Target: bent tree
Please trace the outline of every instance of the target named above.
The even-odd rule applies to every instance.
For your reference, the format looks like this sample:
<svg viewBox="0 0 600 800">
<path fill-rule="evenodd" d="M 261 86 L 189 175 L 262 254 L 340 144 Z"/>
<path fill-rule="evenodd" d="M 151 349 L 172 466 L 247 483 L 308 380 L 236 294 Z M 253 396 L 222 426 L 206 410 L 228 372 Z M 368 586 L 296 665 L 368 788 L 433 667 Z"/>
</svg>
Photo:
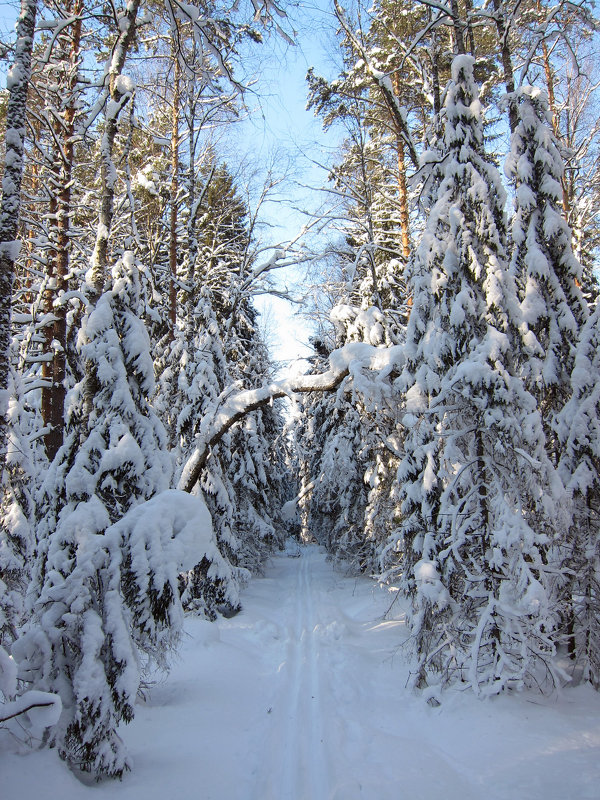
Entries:
<svg viewBox="0 0 600 800">
<path fill-rule="evenodd" d="M 383 370 L 389 361 L 399 357 L 399 348 L 391 347 L 383 349 L 361 342 L 354 342 L 332 352 L 329 357 L 330 369 L 320 374 L 300 376 L 286 380 L 272 382 L 254 390 L 245 390 L 231 394 L 230 390 L 226 390 L 211 408 L 206 409 L 194 451 L 184 467 L 179 483 L 179 489 L 188 492 L 192 492 L 206 464 L 210 451 L 237 422 L 253 411 L 270 404 L 277 399 L 291 396 L 296 393 L 305 393 L 331 391 L 338 387 L 346 377 L 362 369 Z"/>
</svg>

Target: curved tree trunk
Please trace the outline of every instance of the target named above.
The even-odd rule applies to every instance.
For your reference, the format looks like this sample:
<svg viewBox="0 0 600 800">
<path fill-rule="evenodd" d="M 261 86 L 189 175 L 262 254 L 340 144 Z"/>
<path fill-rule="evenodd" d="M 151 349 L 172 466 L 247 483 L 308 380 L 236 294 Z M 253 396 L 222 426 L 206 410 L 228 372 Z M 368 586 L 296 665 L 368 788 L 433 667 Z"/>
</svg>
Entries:
<svg viewBox="0 0 600 800">
<path fill-rule="evenodd" d="M 228 396 L 227 391 L 222 394 L 213 410 L 203 421 L 195 451 L 188 460 L 183 470 L 178 488 L 187 492 L 192 492 L 205 466 L 212 447 L 216 445 L 233 425 L 251 412 L 270 404 L 276 399 L 287 397 L 295 393 L 330 391 L 338 387 L 356 366 L 367 369 L 381 370 L 386 353 L 392 360 L 401 348 L 397 346 L 386 348 L 380 348 L 364 343 L 354 342 L 330 353 L 330 368 L 327 372 L 315 375 L 303 375 L 289 380 L 272 382 L 254 390 L 244 390 Z"/>
</svg>

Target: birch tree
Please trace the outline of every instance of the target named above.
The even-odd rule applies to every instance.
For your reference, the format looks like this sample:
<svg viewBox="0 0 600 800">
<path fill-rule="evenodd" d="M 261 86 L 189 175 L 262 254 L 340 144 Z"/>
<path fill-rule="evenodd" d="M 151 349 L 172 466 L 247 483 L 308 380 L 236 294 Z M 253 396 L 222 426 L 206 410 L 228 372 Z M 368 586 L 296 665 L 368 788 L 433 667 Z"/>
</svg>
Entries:
<svg viewBox="0 0 600 800">
<path fill-rule="evenodd" d="M 15 51 L 15 60 L 8 74 L 8 86 L 9 96 L 7 106 L 5 142 L 4 170 L 0 208 L 0 473 L 3 472 L 6 458 L 9 358 L 11 335 L 11 307 L 15 265 L 19 250 L 17 236 L 21 198 L 20 194 L 23 166 L 28 85 L 30 77 L 37 5 L 36 0 L 22 0 L 20 15 L 17 22 L 17 39 Z"/>
</svg>

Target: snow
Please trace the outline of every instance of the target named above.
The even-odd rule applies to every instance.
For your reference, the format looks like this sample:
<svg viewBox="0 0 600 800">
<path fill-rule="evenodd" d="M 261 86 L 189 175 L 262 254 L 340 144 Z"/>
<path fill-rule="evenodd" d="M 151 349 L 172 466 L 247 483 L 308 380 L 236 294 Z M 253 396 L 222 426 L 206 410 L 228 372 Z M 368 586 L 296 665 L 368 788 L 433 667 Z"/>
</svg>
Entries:
<svg viewBox="0 0 600 800">
<path fill-rule="evenodd" d="M 155 180 L 148 177 L 148 173 L 154 175 L 150 169 L 147 174 L 146 170 L 139 171 L 135 177 L 135 182 L 143 189 L 153 196 L 158 196 L 158 191 L 157 186 Z"/>
<path fill-rule="evenodd" d="M 118 93 L 122 95 L 131 94 L 135 91 L 135 85 L 131 77 L 126 75 L 120 74 L 122 75 L 118 75 L 115 81 L 115 88 Z"/>
<path fill-rule="evenodd" d="M 203 498 L 175 490 L 165 490 L 139 506 L 133 508 L 107 531 L 107 537 L 115 536 L 126 537 L 135 555 L 136 544 L 142 551 L 144 559 L 151 558 L 152 554 L 148 543 L 151 538 L 162 540 L 162 548 L 159 552 L 162 563 L 162 568 L 165 572 L 171 569 L 176 573 L 190 570 L 206 556 L 212 562 L 216 560 L 225 570 L 225 563 L 215 543 L 211 518 Z M 159 571 L 161 564 L 155 564 L 155 569 Z"/>
<path fill-rule="evenodd" d="M 4 259 L 6 258 L 12 261 L 16 261 L 19 255 L 21 247 L 21 242 L 18 240 L 12 240 L 0 244 L 0 253 Z M 6 187 L 3 182 L 3 188 L 6 194 Z"/>
<path fill-rule="evenodd" d="M 400 645 L 405 637 L 404 611 L 394 592 L 376 586 L 369 578 L 351 578 L 334 569 L 318 546 L 295 547 L 272 559 L 264 577 L 254 579 L 243 595 L 244 610 L 234 618 L 213 623 L 189 616 L 181 656 L 169 676 L 149 685 L 133 722 L 120 730 L 133 759 L 133 770 L 120 781 L 86 787 L 77 781 L 52 750 L 26 751 L 6 730 L 0 730 L 3 797 L 27 800 L 50 796 L 68 800 L 153 800 L 197 794 L 206 800 L 397 800 L 400 796 L 417 800 L 566 800 L 594 800 L 598 797 L 600 730 L 600 696 L 587 685 L 565 690 L 559 697 L 510 692 L 487 702 L 457 690 L 444 693 L 441 706 L 434 708 L 404 688 L 409 677 Z M 421 579 L 435 580 L 435 567 L 421 563 Z"/>
<path fill-rule="evenodd" d="M 41 691 L 32 690 L 13 701 L 5 704 L 0 704 L 0 721 L 7 720 L 10 715 L 18 716 L 18 725 L 21 731 L 26 731 L 30 737 L 39 738 L 45 729 L 54 726 L 59 719 L 62 709 L 61 700 L 57 695 Z"/>
<path fill-rule="evenodd" d="M 5 698 L 9 698 L 16 694 L 17 688 L 17 665 L 2 646 L 0 646 L 0 692 Z"/>
<path fill-rule="evenodd" d="M 348 373 L 352 375 L 355 388 L 367 395 L 374 393 L 373 384 L 361 376 L 361 370 L 366 369 L 378 371 L 375 387 L 382 390 L 380 385 L 394 368 L 400 368 L 404 361 L 404 350 L 403 346 L 379 347 L 363 342 L 350 342 L 342 347 L 331 352 L 329 356 L 329 370 L 325 373 L 304 375 L 274 382 L 252 390 L 242 390 L 230 396 L 231 391 L 238 387 L 233 384 L 213 402 L 205 406 L 199 434 L 196 440 L 196 448 L 184 466 L 177 487 L 190 491 L 198 478 L 198 465 L 204 463 L 211 440 L 227 431 L 240 415 L 252 408 L 284 396 L 292 397 L 295 392 L 327 390 L 335 388 Z"/>
<path fill-rule="evenodd" d="M 6 87 L 9 91 L 19 84 L 20 84 L 23 79 L 24 75 L 24 71 L 21 65 L 16 62 L 8 71 L 6 81 Z"/>
</svg>

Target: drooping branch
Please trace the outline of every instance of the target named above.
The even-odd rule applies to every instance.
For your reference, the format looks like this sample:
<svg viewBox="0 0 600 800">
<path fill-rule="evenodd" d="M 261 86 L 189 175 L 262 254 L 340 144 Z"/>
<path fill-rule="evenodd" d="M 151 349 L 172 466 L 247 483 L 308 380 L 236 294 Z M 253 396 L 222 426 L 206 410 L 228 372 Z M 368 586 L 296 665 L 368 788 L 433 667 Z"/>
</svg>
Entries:
<svg viewBox="0 0 600 800">
<path fill-rule="evenodd" d="M 273 382 L 254 390 L 245 390 L 232 394 L 227 390 L 206 413 L 202 422 L 195 449 L 183 469 L 178 488 L 187 492 L 192 492 L 201 475 L 211 451 L 234 424 L 253 411 L 270 404 L 274 400 L 299 393 L 332 391 L 338 387 L 347 376 L 356 374 L 363 368 L 387 374 L 402 363 L 403 353 L 401 346 L 377 347 L 361 342 L 352 342 L 331 353 L 329 357 L 330 369 L 320 374 L 299 376 L 291 379 Z"/>
<path fill-rule="evenodd" d="M 205 417 L 195 451 L 186 464 L 179 483 L 179 488 L 191 493 L 198 480 L 213 447 L 218 443 L 231 427 L 249 413 L 269 404 L 274 400 L 298 393 L 316 391 L 330 391 L 338 387 L 342 381 L 349 373 L 348 367 L 338 371 L 330 370 L 323 374 L 312 376 L 303 376 L 289 381 L 275 382 L 253 390 L 242 391 L 235 394 Z"/>
<path fill-rule="evenodd" d="M 27 692 L 23 695 L 15 700 L 0 705 L 0 725 L 19 716 L 35 711 L 40 710 L 41 712 L 37 720 L 39 728 L 52 727 L 58 720 L 62 707 L 61 698 L 57 695 L 52 693 L 35 690 Z"/>
</svg>

